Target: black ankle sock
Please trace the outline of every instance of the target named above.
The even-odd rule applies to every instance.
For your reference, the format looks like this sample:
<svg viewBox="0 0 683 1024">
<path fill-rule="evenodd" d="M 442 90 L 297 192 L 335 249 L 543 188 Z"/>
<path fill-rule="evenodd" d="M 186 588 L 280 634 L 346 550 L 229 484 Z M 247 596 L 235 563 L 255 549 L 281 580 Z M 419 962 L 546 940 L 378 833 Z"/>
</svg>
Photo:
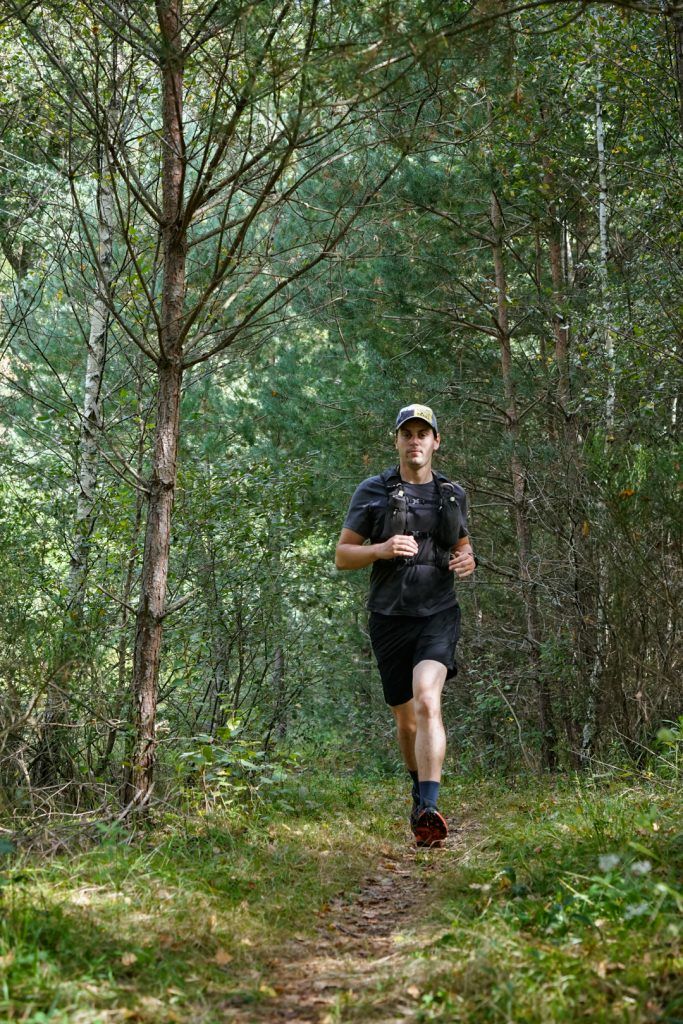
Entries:
<svg viewBox="0 0 683 1024">
<path fill-rule="evenodd" d="M 415 805 L 419 804 L 420 800 L 420 793 L 419 786 L 418 775 L 417 771 L 409 771 L 413 783 L 412 788 L 412 798 Z"/>
<path fill-rule="evenodd" d="M 419 781 L 419 796 L 421 806 L 430 806 L 435 807 L 437 806 L 440 783 L 436 781 Z"/>
</svg>

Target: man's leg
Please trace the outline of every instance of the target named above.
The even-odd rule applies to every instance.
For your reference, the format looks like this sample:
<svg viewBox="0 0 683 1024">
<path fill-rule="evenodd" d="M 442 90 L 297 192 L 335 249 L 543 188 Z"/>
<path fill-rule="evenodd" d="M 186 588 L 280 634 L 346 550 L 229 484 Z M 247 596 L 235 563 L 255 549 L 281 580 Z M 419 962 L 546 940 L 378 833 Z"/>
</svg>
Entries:
<svg viewBox="0 0 683 1024">
<path fill-rule="evenodd" d="M 402 704 L 390 707 L 396 723 L 398 744 L 405 764 L 409 772 L 417 771 L 417 764 L 415 756 L 415 742 L 417 730 L 417 725 L 413 699 Z"/>
<path fill-rule="evenodd" d="M 440 782 L 442 767 L 445 755 L 446 739 L 441 713 L 441 696 L 447 673 L 447 667 L 439 662 L 424 659 L 414 667 L 413 674 L 414 712 L 416 724 L 416 734 L 414 744 L 415 758 L 420 780 Z"/>
<path fill-rule="evenodd" d="M 447 823 L 437 808 L 438 792 L 446 746 L 446 739 L 441 714 L 441 695 L 447 672 L 447 667 L 440 662 L 425 659 L 417 664 L 413 671 L 413 700 L 416 721 L 415 756 L 418 767 L 419 781 L 420 809 L 413 822 L 413 830 L 418 846 L 439 845 L 448 835 Z"/>
<path fill-rule="evenodd" d="M 419 787 L 417 767 L 415 756 L 415 740 L 417 728 L 414 707 L 414 702 L 412 699 L 402 704 L 390 706 L 396 723 L 398 744 L 405 764 L 412 780 L 413 815 L 415 814 L 419 805 Z"/>
</svg>

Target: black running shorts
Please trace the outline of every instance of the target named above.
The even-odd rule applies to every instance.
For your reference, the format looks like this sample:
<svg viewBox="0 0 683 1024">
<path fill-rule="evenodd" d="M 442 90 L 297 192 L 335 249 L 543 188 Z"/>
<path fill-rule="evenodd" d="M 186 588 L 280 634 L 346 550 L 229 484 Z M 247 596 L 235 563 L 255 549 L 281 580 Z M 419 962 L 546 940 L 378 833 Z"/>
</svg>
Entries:
<svg viewBox="0 0 683 1024">
<path fill-rule="evenodd" d="M 460 630 L 460 609 L 457 605 L 426 617 L 385 615 L 375 612 L 370 612 L 369 631 L 373 650 L 379 669 L 386 703 L 392 707 L 402 704 L 413 698 L 412 677 L 414 667 L 422 660 L 434 660 L 447 666 L 447 680 L 456 676 L 455 650 Z"/>
</svg>

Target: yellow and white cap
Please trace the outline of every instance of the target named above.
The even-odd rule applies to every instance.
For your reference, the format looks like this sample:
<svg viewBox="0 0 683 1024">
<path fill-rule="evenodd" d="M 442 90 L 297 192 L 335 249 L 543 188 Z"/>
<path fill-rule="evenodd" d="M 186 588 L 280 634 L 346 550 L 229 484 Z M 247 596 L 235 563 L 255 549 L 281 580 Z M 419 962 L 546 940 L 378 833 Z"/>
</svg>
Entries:
<svg viewBox="0 0 683 1024">
<path fill-rule="evenodd" d="M 402 408 L 397 415 L 395 427 L 395 431 L 398 431 L 402 424 L 411 419 L 420 419 L 425 421 L 431 426 L 435 433 L 438 433 L 437 421 L 433 410 L 426 405 L 414 404 Z"/>
</svg>

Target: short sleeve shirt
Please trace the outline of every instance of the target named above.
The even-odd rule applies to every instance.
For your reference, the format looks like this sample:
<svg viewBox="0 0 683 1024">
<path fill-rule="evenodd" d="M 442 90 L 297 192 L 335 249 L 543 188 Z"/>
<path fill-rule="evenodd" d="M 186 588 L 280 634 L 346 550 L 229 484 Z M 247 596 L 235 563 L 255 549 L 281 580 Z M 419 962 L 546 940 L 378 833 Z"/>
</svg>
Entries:
<svg viewBox="0 0 683 1024">
<path fill-rule="evenodd" d="M 454 587 L 454 574 L 433 564 L 419 562 L 419 552 L 416 560 L 406 559 L 379 560 L 373 563 L 367 608 L 372 611 L 387 615 L 405 615 L 424 617 L 457 605 Z M 344 523 L 345 527 L 374 542 L 381 539 L 388 498 L 386 486 L 380 476 L 373 476 L 362 482 L 354 492 Z M 438 523 L 439 493 L 433 480 L 426 484 L 403 483 L 403 489 L 410 506 L 412 531 L 425 534 L 434 529 Z M 466 521 L 466 495 L 461 487 L 454 484 L 460 512 L 460 538 L 468 536 Z M 421 551 L 429 541 L 425 539 L 417 539 Z"/>
</svg>

